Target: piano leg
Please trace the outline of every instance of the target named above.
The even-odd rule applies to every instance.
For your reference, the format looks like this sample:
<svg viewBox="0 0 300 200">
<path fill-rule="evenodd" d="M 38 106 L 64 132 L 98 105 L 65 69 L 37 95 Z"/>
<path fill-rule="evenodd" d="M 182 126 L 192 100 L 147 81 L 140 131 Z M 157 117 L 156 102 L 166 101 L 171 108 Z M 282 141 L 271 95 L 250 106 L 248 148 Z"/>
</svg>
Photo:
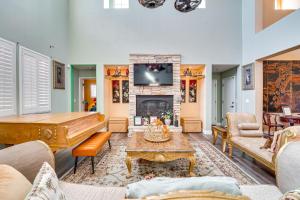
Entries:
<svg viewBox="0 0 300 200">
<path fill-rule="evenodd" d="M 76 172 L 77 165 L 78 159 L 78 157 L 75 157 L 75 162 L 74 171 L 74 175 Z"/>
<path fill-rule="evenodd" d="M 92 174 L 94 174 L 94 158 L 95 157 L 91 156 L 92 170 Z"/>
</svg>

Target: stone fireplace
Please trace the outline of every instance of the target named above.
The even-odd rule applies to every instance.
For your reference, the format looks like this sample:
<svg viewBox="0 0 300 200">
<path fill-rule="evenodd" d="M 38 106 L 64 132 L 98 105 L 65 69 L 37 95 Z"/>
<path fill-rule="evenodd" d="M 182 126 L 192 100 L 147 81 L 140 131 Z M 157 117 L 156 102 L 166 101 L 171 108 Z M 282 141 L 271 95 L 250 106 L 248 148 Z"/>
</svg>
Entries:
<svg viewBox="0 0 300 200">
<path fill-rule="evenodd" d="M 173 95 L 137 95 L 136 98 L 136 115 L 139 116 L 153 116 L 160 117 L 162 113 L 166 112 L 167 111 L 173 112 L 173 104 L 174 100 L 173 99 Z"/>
<path fill-rule="evenodd" d="M 129 68 L 129 132 L 129 136 L 134 132 L 141 132 L 146 127 L 138 126 L 134 126 L 134 116 L 148 116 L 148 114 L 151 116 L 155 116 L 164 109 L 170 109 L 173 111 L 173 115 L 178 117 L 180 119 L 180 74 L 181 55 L 164 55 L 142 54 L 131 54 L 129 60 L 130 63 Z M 134 65 L 139 63 L 173 63 L 173 86 L 134 86 Z M 181 127 L 175 127 L 171 126 L 171 131 L 176 132 L 180 132 L 182 131 Z"/>
</svg>

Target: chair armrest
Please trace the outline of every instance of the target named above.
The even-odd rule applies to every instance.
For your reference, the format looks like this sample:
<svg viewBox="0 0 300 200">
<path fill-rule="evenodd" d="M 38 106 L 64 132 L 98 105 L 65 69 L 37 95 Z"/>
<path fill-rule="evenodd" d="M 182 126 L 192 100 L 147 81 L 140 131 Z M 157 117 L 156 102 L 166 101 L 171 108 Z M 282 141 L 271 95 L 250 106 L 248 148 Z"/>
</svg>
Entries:
<svg viewBox="0 0 300 200">
<path fill-rule="evenodd" d="M 0 164 L 4 164 L 9 165 L 13 167 L 21 173 L 32 183 L 34 180 L 41 167 L 44 162 L 48 162 L 53 169 L 55 169 L 55 159 L 53 154 L 51 150 L 48 145 L 41 141 L 31 141 L 33 142 L 28 142 L 9 147 L 4 149 L 0 151 Z"/>
<path fill-rule="evenodd" d="M 291 126 L 293 127 L 289 127 L 283 130 L 281 136 L 279 138 L 277 143 L 278 147 L 276 148 L 277 150 L 274 154 L 272 160 L 273 164 L 275 164 L 275 161 L 278 153 L 283 146 L 289 142 L 294 141 L 300 141 L 300 126 Z"/>
</svg>

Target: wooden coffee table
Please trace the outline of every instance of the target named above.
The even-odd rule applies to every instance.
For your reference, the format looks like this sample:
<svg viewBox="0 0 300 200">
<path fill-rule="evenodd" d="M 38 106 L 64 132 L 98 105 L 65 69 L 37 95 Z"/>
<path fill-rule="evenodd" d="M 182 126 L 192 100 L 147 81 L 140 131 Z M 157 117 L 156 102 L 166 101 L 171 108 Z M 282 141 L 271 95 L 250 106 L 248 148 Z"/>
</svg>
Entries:
<svg viewBox="0 0 300 200">
<path fill-rule="evenodd" d="M 182 158 L 188 159 L 190 163 L 189 168 L 189 172 L 190 176 L 194 176 L 193 170 L 195 165 L 195 151 L 187 139 L 183 134 L 179 133 L 171 133 L 171 138 L 168 142 L 157 143 L 149 142 L 144 139 L 144 133 L 134 133 L 129 140 L 126 150 L 127 155 L 126 160 L 126 164 L 128 169 L 129 175 L 131 175 L 132 167 L 132 159 L 144 159 L 149 161 L 160 162 L 166 162 L 176 160 Z"/>
</svg>

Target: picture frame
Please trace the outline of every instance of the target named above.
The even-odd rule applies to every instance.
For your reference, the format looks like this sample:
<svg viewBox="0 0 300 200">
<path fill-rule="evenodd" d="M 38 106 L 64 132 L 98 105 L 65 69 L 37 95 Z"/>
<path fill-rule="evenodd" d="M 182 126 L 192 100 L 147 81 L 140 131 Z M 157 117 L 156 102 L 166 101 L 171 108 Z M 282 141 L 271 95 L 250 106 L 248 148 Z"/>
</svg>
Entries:
<svg viewBox="0 0 300 200">
<path fill-rule="evenodd" d="M 292 115 L 291 108 L 288 106 L 282 106 L 283 115 L 286 116 L 291 116 Z"/>
<path fill-rule="evenodd" d="M 186 101 L 186 80 L 181 80 L 180 93 L 181 91 L 181 103 L 185 103 Z"/>
<path fill-rule="evenodd" d="M 154 123 L 157 119 L 157 116 L 150 116 L 150 123 Z"/>
<path fill-rule="evenodd" d="M 148 117 L 142 117 L 142 125 L 144 126 L 148 126 L 150 122 L 150 118 Z"/>
<path fill-rule="evenodd" d="M 134 116 L 134 126 L 142 126 L 142 117 L 140 116 Z"/>
<path fill-rule="evenodd" d="M 255 78 L 254 63 L 250 63 L 252 64 L 244 65 L 242 68 L 242 89 L 245 90 L 254 90 L 255 88 Z"/>
<path fill-rule="evenodd" d="M 118 80 L 112 80 L 112 103 L 120 103 L 120 81 Z"/>
<path fill-rule="evenodd" d="M 64 91 L 65 87 L 65 64 L 57 61 L 55 60 L 53 60 L 53 88 L 56 89 L 63 89 Z"/>
<path fill-rule="evenodd" d="M 197 80 L 190 80 L 189 83 L 189 103 L 197 103 Z"/>
<path fill-rule="evenodd" d="M 129 103 L 129 80 L 122 80 L 122 103 Z"/>
</svg>

